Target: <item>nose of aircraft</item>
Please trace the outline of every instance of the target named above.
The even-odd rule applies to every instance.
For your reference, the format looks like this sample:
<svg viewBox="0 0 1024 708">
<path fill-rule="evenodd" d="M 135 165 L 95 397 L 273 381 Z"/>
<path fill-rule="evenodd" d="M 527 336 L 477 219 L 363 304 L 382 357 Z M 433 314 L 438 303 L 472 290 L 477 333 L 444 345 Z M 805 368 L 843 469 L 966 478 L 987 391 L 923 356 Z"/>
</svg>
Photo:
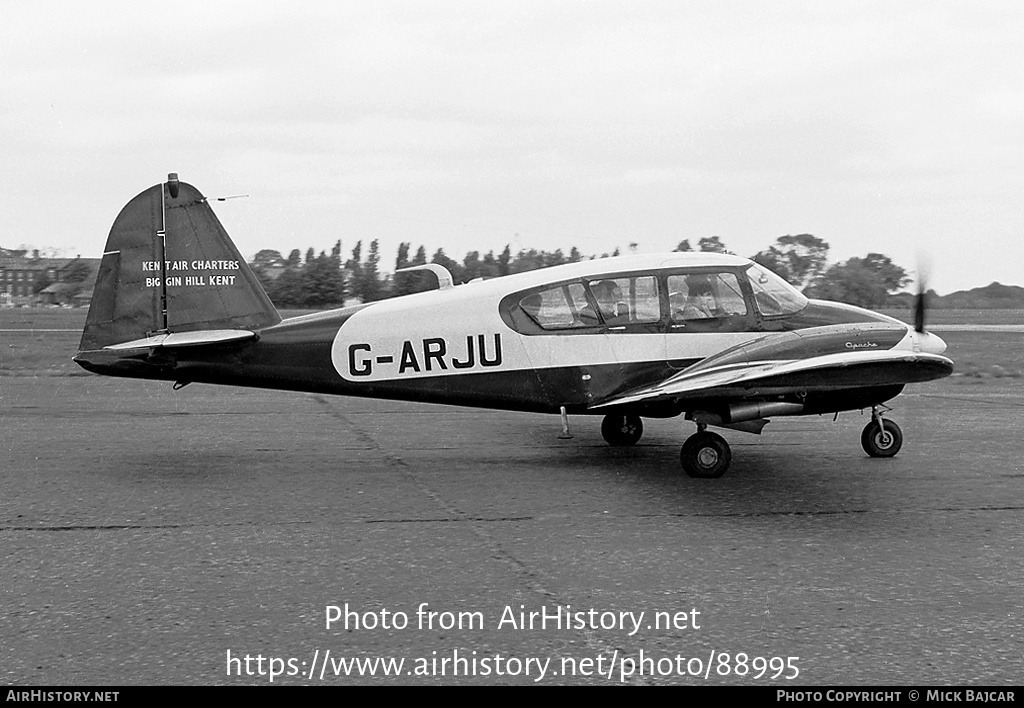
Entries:
<svg viewBox="0 0 1024 708">
<path fill-rule="evenodd" d="M 934 334 L 929 332 L 913 332 L 915 343 L 921 352 L 932 354 L 942 354 L 946 349 L 947 345 L 941 338 Z"/>
</svg>

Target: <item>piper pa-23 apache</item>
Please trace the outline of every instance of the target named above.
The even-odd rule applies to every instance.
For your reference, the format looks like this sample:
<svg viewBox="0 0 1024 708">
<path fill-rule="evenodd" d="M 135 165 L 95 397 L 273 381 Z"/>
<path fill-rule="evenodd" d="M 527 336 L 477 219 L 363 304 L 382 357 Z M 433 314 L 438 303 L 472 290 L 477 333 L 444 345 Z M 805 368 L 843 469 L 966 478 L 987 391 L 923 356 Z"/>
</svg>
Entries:
<svg viewBox="0 0 1024 708">
<path fill-rule="evenodd" d="M 567 435 L 567 414 L 603 415 L 602 434 L 611 446 L 635 445 L 642 435 L 644 417 L 665 418 L 683 415 L 698 428 L 681 447 L 681 466 L 692 477 L 721 477 L 731 462 L 730 446 L 709 425 L 760 434 L 769 417 L 824 414 L 871 408 L 871 419 L 860 438 L 864 450 L 873 457 L 892 457 L 902 446 L 901 428 L 881 414 L 907 384 L 941 378 L 954 370 L 941 339 L 925 331 L 923 298 L 919 297 L 914 328 L 890 317 L 849 305 L 808 299 L 781 278 L 745 258 L 713 253 L 676 253 L 591 260 L 454 286 L 445 268 L 428 264 L 440 283 L 436 290 L 282 320 L 200 191 L 170 175 L 168 181 L 143 191 L 123 208 L 110 230 L 76 362 L 89 371 L 107 375 L 171 381 L 177 388 L 198 382 L 560 414 Z"/>
</svg>

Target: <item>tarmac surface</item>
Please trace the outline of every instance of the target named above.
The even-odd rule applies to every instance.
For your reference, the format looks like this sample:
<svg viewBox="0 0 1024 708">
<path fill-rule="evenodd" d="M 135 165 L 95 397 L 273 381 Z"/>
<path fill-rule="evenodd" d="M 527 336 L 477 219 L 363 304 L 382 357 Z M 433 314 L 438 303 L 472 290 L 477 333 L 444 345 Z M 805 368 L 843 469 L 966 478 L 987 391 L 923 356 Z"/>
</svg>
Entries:
<svg viewBox="0 0 1024 708">
<path fill-rule="evenodd" d="M 0 617 L 0 682 L 19 685 L 248 684 L 274 684 L 515 683 L 834 685 L 1019 685 L 1024 651 L 1024 381 L 948 380 L 912 387 L 892 404 L 906 441 L 895 459 L 868 458 L 858 444 L 867 414 L 773 420 L 761 436 L 725 431 L 733 449 L 733 466 L 721 480 L 691 480 L 679 470 L 679 447 L 694 427 L 679 420 L 652 421 L 635 449 L 608 448 L 599 435 L 600 418 L 571 418 L 572 440 L 561 439 L 558 417 L 192 385 L 175 393 L 168 384 L 87 376 L 12 376 L 0 382 L 2 464 L 0 507 L 3 607 Z M 341 663 L 353 658 L 404 661 L 363 667 Z M 333 605 L 343 617 L 326 626 Z"/>
</svg>

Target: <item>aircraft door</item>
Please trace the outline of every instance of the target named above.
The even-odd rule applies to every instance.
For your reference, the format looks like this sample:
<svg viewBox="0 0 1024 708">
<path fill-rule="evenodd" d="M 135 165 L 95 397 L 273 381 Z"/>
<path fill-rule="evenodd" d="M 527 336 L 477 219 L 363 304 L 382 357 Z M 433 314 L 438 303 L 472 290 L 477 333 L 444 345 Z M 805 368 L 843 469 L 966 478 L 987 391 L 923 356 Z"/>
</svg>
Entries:
<svg viewBox="0 0 1024 708">
<path fill-rule="evenodd" d="M 592 280 L 587 283 L 601 319 L 600 337 L 605 341 L 617 365 L 609 374 L 604 387 L 611 392 L 621 392 L 663 377 L 665 372 L 666 350 L 666 338 L 661 305 L 661 290 L 657 276 L 650 274 L 629 274 Z"/>
<path fill-rule="evenodd" d="M 701 268 L 668 275 L 666 279 L 669 308 L 667 343 L 667 358 L 672 369 L 683 369 L 706 357 L 751 339 L 756 334 L 756 324 L 742 280 L 731 270 Z"/>
</svg>

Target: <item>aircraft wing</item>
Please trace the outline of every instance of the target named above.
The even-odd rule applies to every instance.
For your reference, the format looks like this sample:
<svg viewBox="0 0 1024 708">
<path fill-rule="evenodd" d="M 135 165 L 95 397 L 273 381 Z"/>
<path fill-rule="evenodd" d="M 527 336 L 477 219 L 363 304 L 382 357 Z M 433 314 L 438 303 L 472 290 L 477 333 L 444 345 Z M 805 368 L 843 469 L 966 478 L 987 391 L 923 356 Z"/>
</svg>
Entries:
<svg viewBox="0 0 1024 708">
<path fill-rule="evenodd" d="M 952 372 L 954 362 L 943 356 L 905 350 L 885 350 L 881 351 L 857 351 L 826 354 L 802 359 L 782 359 L 724 363 L 708 367 L 700 364 L 672 376 L 659 383 L 639 388 L 601 402 L 592 408 L 598 408 L 693 398 L 724 397 L 749 397 L 764 394 L 836 390 L 848 388 L 910 383 L 941 378 Z"/>
</svg>

